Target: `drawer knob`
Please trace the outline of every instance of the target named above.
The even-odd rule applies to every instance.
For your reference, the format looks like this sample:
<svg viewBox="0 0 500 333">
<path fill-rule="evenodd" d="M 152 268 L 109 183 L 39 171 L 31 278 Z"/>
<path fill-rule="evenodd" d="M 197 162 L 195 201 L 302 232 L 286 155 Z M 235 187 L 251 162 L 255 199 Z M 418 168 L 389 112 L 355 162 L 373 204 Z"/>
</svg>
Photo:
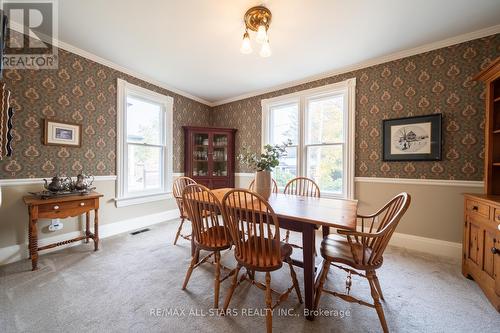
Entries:
<svg viewBox="0 0 500 333">
<path fill-rule="evenodd" d="M 472 210 L 474 211 L 478 211 L 478 206 L 473 206 Z"/>
<path fill-rule="evenodd" d="M 60 207 L 57 205 L 56 204 L 53 208 L 54 210 L 58 210 Z"/>
<path fill-rule="evenodd" d="M 82 202 L 81 201 L 80 206 L 85 206 L 85 204 L 86 203 Z"/>
<path fill-rule="evenodd" d="M 500 250 L 495 247 L 492 247 L 491 250 L 492 253 L 495 254 L 500 254 Z"/>
</svg>

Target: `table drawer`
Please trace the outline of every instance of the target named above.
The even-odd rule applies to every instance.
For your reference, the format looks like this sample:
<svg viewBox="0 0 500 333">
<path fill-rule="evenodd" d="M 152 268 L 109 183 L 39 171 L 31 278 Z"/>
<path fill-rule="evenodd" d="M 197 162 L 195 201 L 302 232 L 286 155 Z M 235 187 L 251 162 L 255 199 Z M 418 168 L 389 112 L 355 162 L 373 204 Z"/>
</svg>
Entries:
<svg viewBox="0 0 500 333">
<path fill-rule="evenodd" d="M 493 220 L 498 223 L 500 223 L 500 208 L 495 208 L 494 211 Z"/>
<path fill-rule="evenodd" d="M 490 218 L 490 206 L 487 205 L 478 201 L 471 200 L 467 200 L 466 205 L 466 209 L 472 214 L 476 214 L 480 216 L 484 217 L 488 219 Z"/>
<path fill-rule="evenodd" d="M 39 205 L 39 217 L 44 218 L 62 218 L 64 217 L 80 215 L 90 210 L 95 209 L 95 199 L 83 199 L 81 200 L 70 201 L 58 203 L 52 203 Z"/>
</svg>

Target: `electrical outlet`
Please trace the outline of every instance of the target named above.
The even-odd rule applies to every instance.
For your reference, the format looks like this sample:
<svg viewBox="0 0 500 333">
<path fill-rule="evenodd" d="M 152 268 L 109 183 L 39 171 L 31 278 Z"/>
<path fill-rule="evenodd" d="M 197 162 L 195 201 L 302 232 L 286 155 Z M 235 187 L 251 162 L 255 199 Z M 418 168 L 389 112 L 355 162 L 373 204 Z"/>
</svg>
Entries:
<svg viewBox="0 0 500 333">
<path fill-rule="evenodd" d="M 55 231 L 59 230 L 63 228 L 63 224 L 60 219 L 53 219 L 52 218 L 51 223 L 48 227 L 49 231 Z"/>
</svg>

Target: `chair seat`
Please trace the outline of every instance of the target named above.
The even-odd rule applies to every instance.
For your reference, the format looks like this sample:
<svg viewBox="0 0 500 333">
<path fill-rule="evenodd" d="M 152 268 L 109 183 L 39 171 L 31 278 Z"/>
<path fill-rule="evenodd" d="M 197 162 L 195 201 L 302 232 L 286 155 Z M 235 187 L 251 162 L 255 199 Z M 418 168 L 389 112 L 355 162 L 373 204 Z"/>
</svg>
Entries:
<svg viewBox="0 0 500 333">
<path fill-rule="evenodd" d="M 293 250 L 292 246 L 286 243 L 275 240 L 272 241 L 272 251 L 268 251 L 268 246 L 269 242 L 266 237 L 265 242 L 266 256 L 261 253 L 262 251 L 260 239 L 256 245 L 255 236 L 253 236 L 243 243 L 242 248 L 246 251 L 250 251 L 249 260 L 243 260 L 235 253 L 235 257 L 240 264 L 250 269 L 258 271 L 272 271 L 281 268 L 283 261 L 291 256 Z M 281 258 L 278 258 L 278 246 L 280 249 Z"/>
<path fill-rule="evenodd" d="M 223 226 L 215 226 L 217 227 L 212 227 L 207 230 L 201 234 L 200 239 L 195 239 L 196 245 L 205 250 L 209 250 L 213 251 L 218 250 L 223 250 L 228 248 L 231 246 L 230 235 L 229 231 Z"/>
<path fill-rule="evenodd" d="M 327 260 L 333 262 L 337 262 L 348 265 L 356 269 L 364 270 L 367 269 L 372 269 L 380 267 L 382 263 L 382 258 L 376 263 L 368 265 L 367 262 L 373 251 L 369 248 L 365 248 L 364 252 L 365 263 L 363 263 L 363 248 L 362 244 L 354 243 L 351 246 L 345 237 L 337 236 L 339 235 L 330 234 L 324 238 L 321 244 L 321 255 Z"/>
</svg>

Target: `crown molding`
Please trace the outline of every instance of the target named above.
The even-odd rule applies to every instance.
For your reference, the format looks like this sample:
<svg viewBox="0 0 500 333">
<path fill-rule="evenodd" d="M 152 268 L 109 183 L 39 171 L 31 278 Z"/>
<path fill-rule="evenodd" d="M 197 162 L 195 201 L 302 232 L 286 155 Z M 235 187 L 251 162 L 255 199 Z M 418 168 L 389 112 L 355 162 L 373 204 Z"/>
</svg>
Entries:
<svg viewBox="0 0 500 333">
<path fill-rule="evenodd" d="M 144 81 L 174 93 L 195 101 L 206 105 L 210 107 L 214 107 L 214 104 L 210 102 L 198 97 L 188 93 L 165 84 L 150 77 L 137 72 L 100 57 L 94 54 L 74 46 L 65 42 L 58 41 L 59 48 L 78 55 L 91 60 L 100 64 L 106 66 Z"/>
<path fill-rule="evenodd" d="M 303 79 L 292 81 L 279 85 L 268 88 L 258 90 L 212 103 L 212 107 L 218 106 L 245 99 L 297 86 L 303 84 L 350 72 L 404 58 L 431 51 L 450 46 L 481 38 L 500 33 L 500 24 L 494 26 L 468 33 L 423 45 L 410 49 L 400 51 L 387 55 L 365 61 L 338 69 L 307 77 Z"/>
<path fill-rule="evenodd" d="M 210 107 L 214 107 L 280 90 L 289 88 L 303 84 L 361 69 L 408 57 L 442 48 L 500 33 L 500 24 L 494 26 L 423 45 L 410 49 L 400 51 L 345 67 L 335 70 L 322 73 L 268 88 L 258 90 L 222 100 L 211 102 L 170 86 L 162 82 L 98 56 L 92 53 L 79 48 L 71 44 L 55 39 L 52 43 L 59 48 L 88 59 L 139 79 L 174 93 L 206 105 Z M 21 25 L 14 24 L 13 29 L 22 33 Z"/>
<path fill-rule="evenodd" d="M 77 55 L 113 69 L 164 89 L 208 106 L 213 108 L 214 103 L 210 102 L 161 82 L 150 77 L 115 63 L 107 59 L 98 56 L 92 53 L 79 48 L 71 44 L 62 41 L 56 38 L 47 37 L 46 35 L 40 34 L 39 38 L 45 42 L 50 43 L 58 48 Z M 15 22 L 9 23 L 9 28 L 23 34 L 23 26 Z"/>
</svg>

